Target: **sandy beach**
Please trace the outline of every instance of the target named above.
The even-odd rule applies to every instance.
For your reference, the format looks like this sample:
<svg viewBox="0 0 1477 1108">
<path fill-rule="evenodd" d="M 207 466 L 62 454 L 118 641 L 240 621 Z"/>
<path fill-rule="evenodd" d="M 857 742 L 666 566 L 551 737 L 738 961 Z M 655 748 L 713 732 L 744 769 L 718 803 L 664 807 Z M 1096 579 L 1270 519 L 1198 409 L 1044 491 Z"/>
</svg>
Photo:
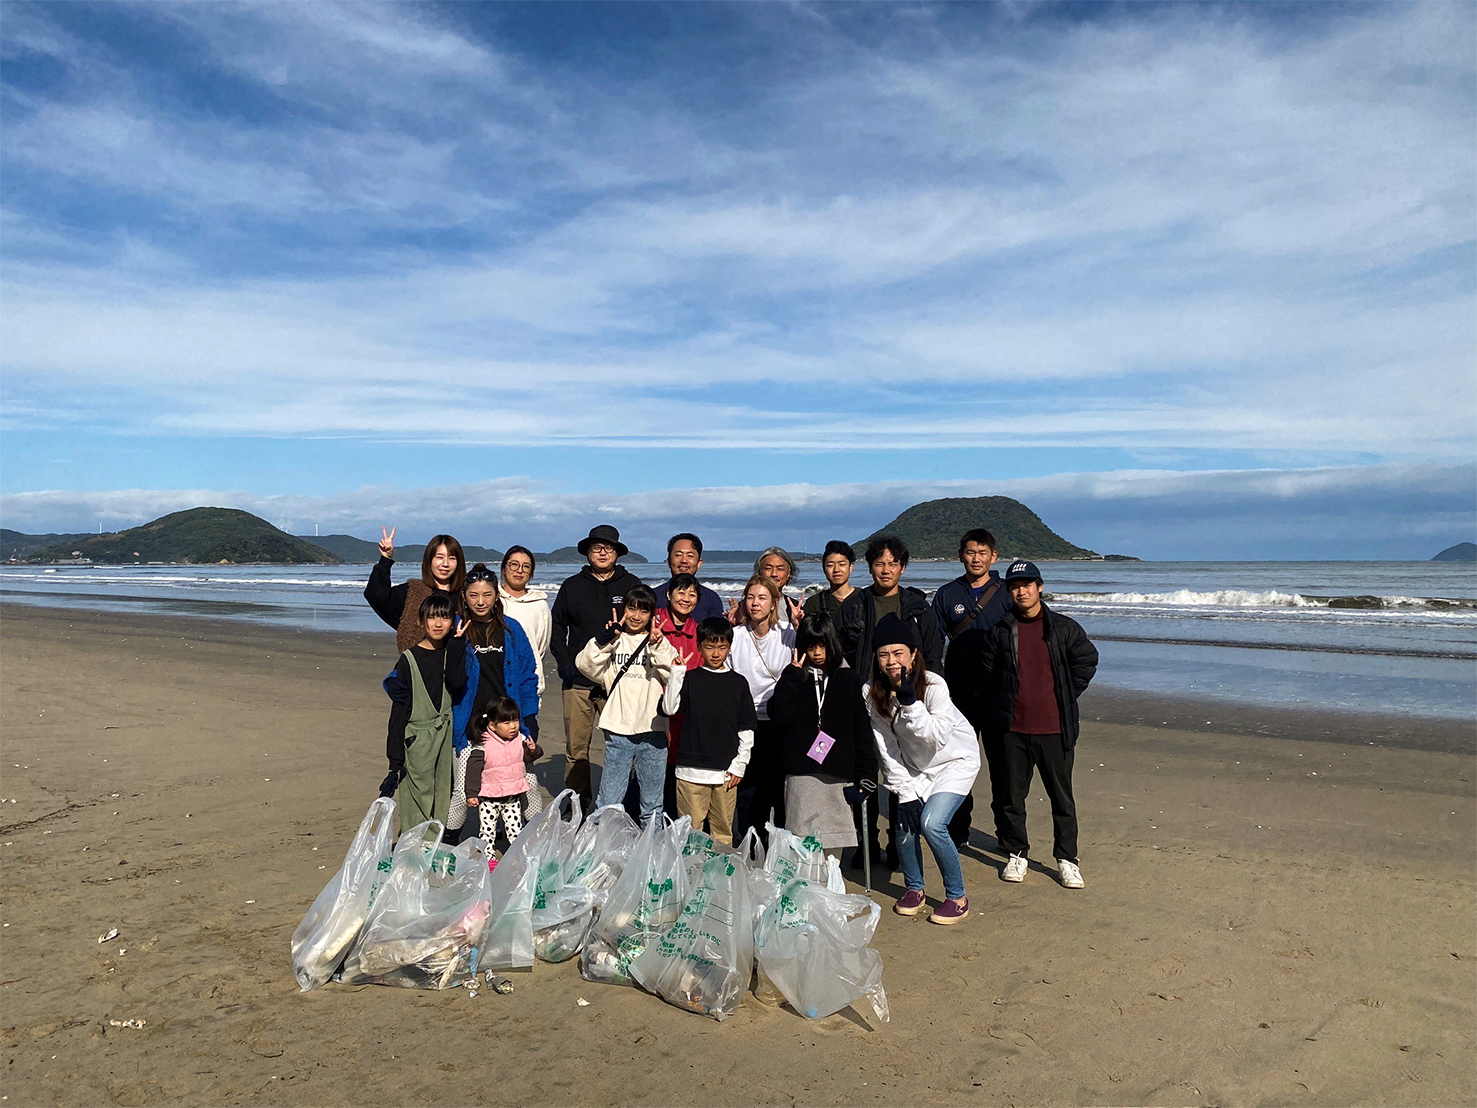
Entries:
<svg viewBox="0 0 1477 1108">
<path fill-rule="evenodd" d="M 1064 891 L 1038 862 L 1022 886 L 1001 883 L 983 783 L 965 873 L 974 916 L 954 929 L 884 913 L 877 935 L 893 1022 L 877 1031 L 844 1014 L 814 1023 L 752 999 L 724 1025 L 693 1016 L 634 989 L 584 983 L 572 962 L 517 975 L 512 995 L 329 986 L 300 995 L 288 965 L 288 937 L 342 855 L 384 772 L 385 699 L 378 684 L 394 660 L 391 634 L 330 634 L 183 618 L 54 611 L 9 605 L 0 610 L 0 924 L 0 1030 L 7 1105 L 182 1104 L 1237 1104 L 1477 1104 L 1477 779 L 1473 725 L 1254 709 L 1088 693 L 1076 775 L 1086 890 Z M 542 781 L 555 789 L 563 771 L 558 697 L 546 697 Z M 1050 858 L 1050 816 L 1038 785 L 1031 801 L 1034 855 Z M 874 893 L 885 908 L 902 889 L 883 874 Z M 930 897 L 942 891 L 929 863 Z"/>
</svg>

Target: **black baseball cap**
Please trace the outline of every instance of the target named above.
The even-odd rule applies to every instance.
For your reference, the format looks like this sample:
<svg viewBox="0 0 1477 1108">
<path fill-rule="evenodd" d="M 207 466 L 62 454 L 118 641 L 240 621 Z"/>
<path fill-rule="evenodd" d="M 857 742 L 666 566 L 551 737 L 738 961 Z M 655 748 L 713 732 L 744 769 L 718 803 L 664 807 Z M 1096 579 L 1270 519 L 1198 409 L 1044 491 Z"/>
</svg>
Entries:
<svg viewBox="0 0 1477 1108">
<path fill-rule="evenodd" d="M 1034 580 L 1041 582 L 1042 578 L 1034 562 L 1026 560 L 1016 560 L 1010 564 L 1004 576 L 1004 580 L 1007 584 L 1017 580 Z"/>
</svg>

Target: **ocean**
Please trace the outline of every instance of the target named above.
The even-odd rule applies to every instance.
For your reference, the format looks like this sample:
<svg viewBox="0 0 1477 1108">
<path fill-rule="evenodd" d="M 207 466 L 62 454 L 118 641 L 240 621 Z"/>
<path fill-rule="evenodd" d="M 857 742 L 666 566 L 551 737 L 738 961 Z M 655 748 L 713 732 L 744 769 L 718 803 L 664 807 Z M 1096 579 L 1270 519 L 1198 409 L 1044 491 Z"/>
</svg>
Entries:
<svg viewBox="0 0 1477 1108">
<path fill-rule="evenodd" d="M 1430 562 L 1041 562 L 1049 603 L 1079 620 L 1102 652 L 1097 683 L 1117 689 L 1255 704 L 1477 720 L 1477 566 Z M 369 566 L 164 566 L 0 566 L 0 600 L 44 605 L 190 615 L 340 631 L 385 630 L 361 597 Z M 751 571 L 749 564 L 708 562 L 703 566 L 703 582 L 726 596 L 737 594 Z M 929 593 L 960 571 L 956 562 L 913 562 L 903 581 Z M 578 564 L 539 565 L 534 584 L 551 595 Z M 795 593 L 822 582 L 818 563 L 803 563 Z M 661 565 L 632 565 L 635 575 L 654 583 L 662 577 Z M 419 567 L 396 565 L 397 582 Z M 870 580 L 860 566 L 854 582 Z"/>
</svg>

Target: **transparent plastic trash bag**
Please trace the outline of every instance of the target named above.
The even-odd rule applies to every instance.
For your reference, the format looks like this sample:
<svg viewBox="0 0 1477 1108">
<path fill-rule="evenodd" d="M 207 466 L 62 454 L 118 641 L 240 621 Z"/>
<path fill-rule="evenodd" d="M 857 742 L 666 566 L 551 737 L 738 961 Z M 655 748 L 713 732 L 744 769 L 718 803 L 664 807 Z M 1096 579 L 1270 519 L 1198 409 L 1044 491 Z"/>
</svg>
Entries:
<svg viewBox="0 0 1477 1108">
<path fill-rule="evenodd" d="M 613 888 L 580 953 L 580 973 L 587 980 L 630 985 L 630 963 L 641 954 L 650 938 L 667 930 L 678 918 L 686 898 L 686 878 L 681 851 L 691 824 L 685 815 L 668 827 L 664 816 L 658 814 L 647 821 L 636 842 L 630 858 Z"/>
<path fill-rule="evenodd" d="M 490 921 L 479 955 L 479 964 L 488 969 L 519 969 L 532 967 L 536 957 L 534 938 L 534 909 L 540 905 L 540 892 L 546 908 L 549 893 L 559 887 L 558 872 L 572 844 L 579 821 L 579 803 L 572 790 L 565 790 L 549 805 L 538 811 L 507 849 L 491 874 Z M 573 812 L 569 820 L 562 818 L 567 807 Z"/>
<path fill-rule="evenodd" d="M 339 979 L 348 984 L 376 983 L 411 988 L 446 989 L 464 984 L 476 974 L 477 950 L 488 925 L 490 881 L 485 847 L 481 839 L 471 839 L 451 849 L 441 846 L 444 828 L 438 821 L 427 821 L 402 834 L 395 849 L 389 877 L 375 896 L 358 939 L 351 950 Z"/>
<path fill-rule="evenodd" d="M 820 840 L 812 836 L 799 836 L 784 828 L 777 828 L 771 823 L 767 823 L 769 846 L 764 868 L 773 875 L 782 887 L 791 881 L 801 879 L 824 886 L 835 892 L 845 893 L 846 888 L 838 860 L 826 855 Z"/>
<path fill-rule="evenodd" d="M 776 988 L 796 1011 L 809 1020 L 825 1017 L 866 998 L 878 1023 L 889 1021 L 888 1005 L 881 981 L 882 965 L 880 954 L 869 946 L 880 915 L 878 904 L 866 897 L 836 892 L 803 880 L 790 881 L 776 901 L 764 912 L 755 935 L 755 955 L 760 971 L 759 986 Z"/>
<path fill-rule="evenodd" d="M 390 872 L 392 843 L 394 839 L 396 802 L 393 798 L 378 798 L 371 804 L 348 848 L 343 864 L 314 901 L 291 938 L 292 969 L 302 991 L 308 991 L 328 981 L 359 934 L 367 914 L 373 893 Z"/>
<path fill-rule="evenodd" d="M 640 833 L 638 825 L 621 807 L 613 805 L 595 809 L 580 827 L 564 871 L 565 884 L 580 885 L 606 894 L 612 889 L 630 857 Z"/>
<path fill-rule="evenodd" d="M 736 1013 L 753 975 L 753 914 L 743 860 L 731 852 L 718 852 L 706 858 L 677 921 L 667 931 L 653 938 L 630 966 L 631 977 L 644 988 L 675 1006 L 722 1021 Z"/>
</svg>

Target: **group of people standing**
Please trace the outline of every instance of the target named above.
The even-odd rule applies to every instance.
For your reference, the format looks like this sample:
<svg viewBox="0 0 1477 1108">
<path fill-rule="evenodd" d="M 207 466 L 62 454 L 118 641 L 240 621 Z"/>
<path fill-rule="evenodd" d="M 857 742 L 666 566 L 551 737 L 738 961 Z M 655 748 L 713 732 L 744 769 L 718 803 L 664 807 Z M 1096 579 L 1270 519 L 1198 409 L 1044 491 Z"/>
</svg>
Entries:
<svg viewBox="0 0 1477 1108">
<path fill-rule="evenodd" d="M 699 580 L 704 546 L 694 533 L 675 534 L 667 543 L 667 580 L 649 588 L 619 562 L 629 552 L 615 527 L 599 524 L 576 547 L 587 564 L 562 583 L 553 601 L 531 585 L 536 559 L 525 546 L 510 547 L 497 572 L 480 563 L 468 569 L 458 540 L 439 534 L 426 544 L 419 578 L 392 586 L 393 531 L 386 531 L 364 596 L 396 633 L 401 655 L 384 685 L 391 702 L 384 795 L 399 794 L 403 827 L 435 817 L 454 835 L 478 832 L 492 846 L 499 827 L 511 841 L 540 794 L 529 768 L 543 753 L 538 744 L 543 656 L 551 652 L 561 685 L 566 757 L 563 778 L 586 808 L 621 804 L 643 821 L 664 808 L 729 845 L 772 824 L 810 837 L 855 868 L 863 851 L 903 874 L 905 890 L 893 910 L 915 916 L 925 907 L 922 843 L 927 841 L 944 881 L 944 900 L 929 919 L 954 924 L 970 914 L 958 848 L 968 841 L 981 748 L 988 766 L 995 837 L 1007 858 L 1000 876 L 1017 883 L 1028 873 L 1025 799 L 1038 771 L 1051 803 L 1057 873 L 1064 887 L 1081 888 L 1071 767 L 1078 734 L 1077 700 L 1096 672 L 1097 652 L 1077 622 L 1046 607 L 1041 574 L 1031 561 L 1014 561 L 1001 577 L 995 539 L 985 528 L 965 532 L 958 547 L 964 572 L 931 597 L 902 583 L 910 552 L 896 536 L 872 539 L 863 555 L 872 584 L 851 585 L 857 554 L 845 541 L 827 543 L 821 564 L 828 586 L 800 602 L 791 593 L 796 561 L 778 546 L 763 551 L 740 595 L 728 603 Z M 595 794 L 590 754 L 595 727 L 604 733 L 605 765 Z M 889 843 L 880 845 L 878 779 L 887 793 Z"/>
</svg>

